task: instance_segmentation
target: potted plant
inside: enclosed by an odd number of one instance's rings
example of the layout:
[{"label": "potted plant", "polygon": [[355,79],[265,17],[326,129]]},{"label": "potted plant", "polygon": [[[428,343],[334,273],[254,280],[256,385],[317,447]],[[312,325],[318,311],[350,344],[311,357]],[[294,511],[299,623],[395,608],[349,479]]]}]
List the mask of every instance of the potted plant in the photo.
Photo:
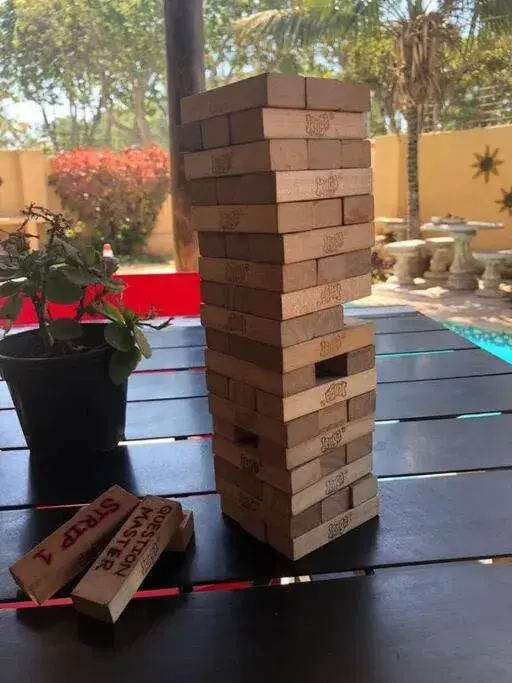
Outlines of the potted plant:
[{"label": "potted plant", "polygon": [[[25,300],[31,303],[37,316],[38,328],[3,337],[0,341],[0,372],[7,384],[31,453],[47,456],[60,452],[105,452],[114,449],[124,437],[126,408],[127,380],[143,356],[151,357],[151,348],[141,328],[147,326],[160,329],[170,322],[155,326],[150,323],[151,314],[143,318],[121,304],[122,281],[114,276],[117,269],[117,260],[104,256],[90,245],[72,240],[72,225],[63,215],[32,204],[24,213],[25,220],[21,227],[0,243],[0,297],[5,298],[0,313],[5,333],[9,332],[20,314]],[[40,223],[39,249],[29,250],[27,225],[34,221]]]}]

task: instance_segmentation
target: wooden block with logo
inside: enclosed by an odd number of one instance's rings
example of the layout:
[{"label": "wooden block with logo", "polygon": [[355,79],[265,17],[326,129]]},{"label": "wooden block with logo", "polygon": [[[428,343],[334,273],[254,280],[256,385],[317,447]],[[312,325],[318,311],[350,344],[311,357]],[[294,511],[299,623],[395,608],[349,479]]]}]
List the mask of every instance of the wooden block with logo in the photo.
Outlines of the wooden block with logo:
[{"label": "wooden block with logo", "polygon": [[343,467],[321,479],[311,486],[292,495],[283,492],[267,484],[263,484],[263,502],[265,506],[274,509],[279,513],[286,516],[294,516],[367,475],[371,473],[372,465],[372,457],[369,455]]},{"label": "wooden block with logo", "polygon": [[232,310],[281,321],[295,318],[369,296],[371,292],[371,275],[367,274],[323,285],[319,285],[298,291],[282,293],[217,283],[203,282],[201,288],[203,303]]},{"label": "wooden block with logo", "polygon": [[[201,257],[199,261],[199,272],[203,280],[217,282],[247,286],[252,288],[282,292],[295,291],[317,285],[317,263],[313,260],[284,265],[274,265],[255,263],[250,261]],[[370,272],[368,268],[363,272]]]},{"label": "wooden block with logo", "polygon": [[[367,194],[371,192],[371,170],[367,168],[357,169],[325,170],[304,170],[257,173],[228,177],[215,178],[215,200],[209,203],[230,205],[247,204],[268,204],[325,199]],[[210,179],[189,181],[189,185],[200,182],[205,183]],[[205,203],[204,201],[196,202],[191,203]]]},{"label": "wooden block with logo", "polygon": [[187,548],[194,534],[194,520],[192,511],[183,509],[183,517],[178,529],[172,537],[164,550],[167,551],[184,552]]},{"label": "wooden block with logo", "polygon": [[341,168],[363,168],[371,166],[371,144],[369,140],[341,140]]},{"label": "wooden block with logo", "polygon": [[181,100],[181,116],[183,122],[202,120],[229,113],[257,107],[296,108],[305,108],[305,80],[301,77],[272,73],[268,73],[242,80],[238,82],[186,97]]},{"label": "wooden block with logo", "polygon": [[278,397],[263,391],[257,391],[257,410],[263,415],[285,422],[289,422],[337,403],[348,401],[354,397],[357,397],[373,389],[376,385],[376,372],[372,369],[345,378],[332,381],[324,381],[318,380],[317,386],[300,393],[286,397]]},{"label": "wooden block with logo", "polygon": [[67,522],[49,536],[13,565],[9,570],[15,581],[36,603],[40,604],[51,597],[96,558],[125,519],[139,503],[138,499],[117,485],[112,487],[90,504],[83,507]]},{"label": "wooden block with logo", "polygon": [[371,272],[371,249],[369,248],[319,259],[317,262],[317,276],[316,285],[324,284],[345,278],[355,277],[367,273]]},{"label": "wooden block with logo", "polygon": [[[323,474],[329,473],[345,464],[345,453],[342,449],[346,447],[346,462],[349,463],[370,453],[372,449],[372,434],[375,427],[374,415],[370,415],[360,420],[347,423],[343,415],[343,404],[335,404],[337,414],[331,414],[331,424],[327,424],[308,440],[299,443],[292,447],[284,448],[270,439],[258,438],[258,456],[278,468],[294,469],[319,457],[324,470]],[[339,466],[329,467],[329,462],[335,463],[339,461]],[[327,456],[333,455],[331,462]]]},{"label": "wooden block with logo", "polygon": [[143,499],[73,591],[72,596],[77,611],[107,623],[115,623],[146,576],[179,528],[183,517],[181,506],[178,502],[154,496],[148,496]]},{"label": "wooden block with logo", "polygon": [[187,180],[202,178],[243,175],[250,173],[262,173],[270,171],[281,171],[304,170],[308,169],[307,144],[305,140],[266,140],[242,145],[233,145],[212,150],[207,150],[184,155],[185,173]]},{"label": "wooden block with logo", "polygon": [[193,228],[198,232],[211,231],[242,233],[284,233],[297,232],[342,225],[342,199],[330,199],[265,205],[257,204],[240,205],[236,206],[231,205],[193,206],[191,211]]},{"label": "wooden block with logo", "polygon": [[201,127],[202,148],[206,150],[224,147],[230,144],[229,121],[227,116],[219,116],[213,118],[207,119],[200,122],[193,122]]},{"label": "wooden block with logo", "polygon": [[371,95],[369,85],[353,82],[333,79],[315,78],[306,78],[306,107],[309,109],[321,109],[348,112],[369,112],[371,104]]},{"label": "wooden block with logo", "polygon": [[373,474],[369,474],[350,485],[350,506],[355,507],[376,496],[377,496],[377,479]]},{"label": "wooden block with logo", "polygon": [[206,367],[217,373],[231,378],[248,385],[279,396],[291,395],[316,385],[315,370],[313,365],[284,374],[266,370],[257,365],[210,349],[206,349]]},{"label": "wooden block with logo", "polygon": [[265,139],[331,139],[352,138],[356,139],[364,137],[364,116],[359,113],[335,113],[331,111],[287,110],[268,108],[255,108],[230,115],[231,144],[244,144]]},{"label": "wooden block with logo", "polygon": [[293,538],[267,527],[267,542],[273,547],[291,560],[297,560],[358,527],[378,515],[379,511],[377,497],[366,502],[339,515],[296,538]]},{"label": "wooden block with logo", "polygon": [[343,306],[336,306],[299,317],[283,321],[279,321],[243,313],[220,307],[203,304],[201,308],[201,320],[204,327],[212,328],[248,339],[252,339],[271,346],[286,347],[299,344],[321,336],[336,332],[344,326]]},{"label": "wooden block with logo", "polygon": [[351,196],[343,198],[343,225],[350,225],[364,223],[373,221],[374,217],[374,199],[371,193],[359,196]]}]

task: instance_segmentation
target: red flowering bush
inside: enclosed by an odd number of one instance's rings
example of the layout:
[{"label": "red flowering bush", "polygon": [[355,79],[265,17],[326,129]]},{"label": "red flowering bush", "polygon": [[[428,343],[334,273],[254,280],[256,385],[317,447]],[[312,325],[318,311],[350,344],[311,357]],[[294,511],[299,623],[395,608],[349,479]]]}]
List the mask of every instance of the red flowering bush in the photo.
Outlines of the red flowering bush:
[{"label": "red flowering bush", "polygon": [[89,149],[77,148],[68,152],[61,152],[51,160],[50,184],[54,187],[64,207],[73,213],[89,232],[112,245],[115,255],[132,254],[142,246],[155,226],[160,210],[169,190],[170,179],[168,153],[156,146],[152,145],[141,149],[129,148],[119,151],[107,149]]}]

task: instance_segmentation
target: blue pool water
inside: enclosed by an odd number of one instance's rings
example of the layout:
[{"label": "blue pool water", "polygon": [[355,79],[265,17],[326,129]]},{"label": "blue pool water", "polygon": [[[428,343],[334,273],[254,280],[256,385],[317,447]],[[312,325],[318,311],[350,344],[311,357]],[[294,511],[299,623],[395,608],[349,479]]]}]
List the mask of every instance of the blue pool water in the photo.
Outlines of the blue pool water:
[{"label": "blue pool water", "polygon": [[442,321],[447,328],[467,339],[486,351],[494,355],[511,364],[512,364],[512,334],[481,328]]}]

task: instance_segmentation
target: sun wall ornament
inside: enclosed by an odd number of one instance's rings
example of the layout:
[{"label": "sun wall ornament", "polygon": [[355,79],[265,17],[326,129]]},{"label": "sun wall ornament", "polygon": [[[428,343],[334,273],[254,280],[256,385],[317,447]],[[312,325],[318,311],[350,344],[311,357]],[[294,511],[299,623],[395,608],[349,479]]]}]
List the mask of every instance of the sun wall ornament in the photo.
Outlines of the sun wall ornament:
[{"label": "sun wall ornament", "polygon": [[508,211],[509,216],[512,216],[512,185],[509,191],[501,187],[502,198],[494,202],[502,206],[499,211],[500,213]]},{"label": "sun wall ornament", "polygon": [[487,184],[491,175],[492,174],[497,176],[499,175],[498,166],[502,165],[504,161],[498,158],[499,149],[497,147],[491,154],[490,146],[487,144],[483,155],[478,153],[473,154],[476,159],[475,163],[472,164],[472,167],[477,169],[473,177],[473,179],[483,176]]}]

